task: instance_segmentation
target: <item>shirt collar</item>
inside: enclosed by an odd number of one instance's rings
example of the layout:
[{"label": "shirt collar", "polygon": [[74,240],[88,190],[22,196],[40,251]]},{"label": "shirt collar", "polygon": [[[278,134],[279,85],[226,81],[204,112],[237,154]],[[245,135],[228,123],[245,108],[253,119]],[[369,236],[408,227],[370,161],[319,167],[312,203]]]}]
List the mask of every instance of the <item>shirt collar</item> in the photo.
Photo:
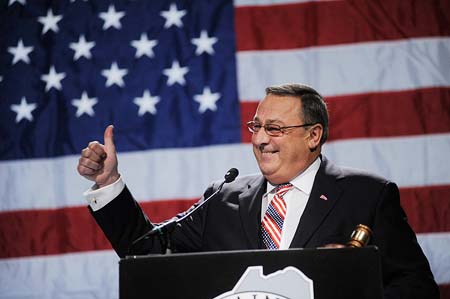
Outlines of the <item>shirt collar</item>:
[{"label": "shirt collar", "polygon": [[[309,196],[311,192],[315,177],[320,167],[321,162],[320,155],[308,168],[293,179],[289,181],[293,186],[304,193]],[[274,191],[277,185],[272,185],[268,180],[267,182],[266,195]]]}]

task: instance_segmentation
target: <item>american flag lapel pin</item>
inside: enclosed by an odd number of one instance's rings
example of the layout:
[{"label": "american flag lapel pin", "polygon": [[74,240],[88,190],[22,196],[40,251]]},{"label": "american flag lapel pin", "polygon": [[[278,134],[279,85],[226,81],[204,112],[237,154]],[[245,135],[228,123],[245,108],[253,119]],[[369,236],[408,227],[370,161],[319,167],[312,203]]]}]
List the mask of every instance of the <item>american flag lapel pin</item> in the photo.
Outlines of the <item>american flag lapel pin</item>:
[{"label": "american flag lapel pin", "polygon": [[320,199],[327,201],[329,199],[324,195],[322,194],[320,197]]}]

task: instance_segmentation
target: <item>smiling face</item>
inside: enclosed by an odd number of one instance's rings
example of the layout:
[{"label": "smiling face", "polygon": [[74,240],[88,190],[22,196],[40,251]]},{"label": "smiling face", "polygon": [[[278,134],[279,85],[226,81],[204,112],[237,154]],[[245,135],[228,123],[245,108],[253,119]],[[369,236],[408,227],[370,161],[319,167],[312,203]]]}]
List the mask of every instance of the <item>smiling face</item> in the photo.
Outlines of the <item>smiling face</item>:
[{"label": "smiling face", "polygon": [[[282,136],[276,137],[268,135],[263,128],[252,135],[253,151],[260,169],[265,178],[273,184],[281,184],[289,181],[306,169],[317,157],[320,153],[319,141],[322,134],[322,129],[321,125],[316,125],[309,127],[288,129]],[[269,94],[260,102],[253,120],[265,125],[268,124],[276,124],[282,126],[302,125],[304,123],[301,118],[302,112],[301,99],[291,96],[281,96]],[[313,151],[310,150],[319,146],[319,150]]]}]

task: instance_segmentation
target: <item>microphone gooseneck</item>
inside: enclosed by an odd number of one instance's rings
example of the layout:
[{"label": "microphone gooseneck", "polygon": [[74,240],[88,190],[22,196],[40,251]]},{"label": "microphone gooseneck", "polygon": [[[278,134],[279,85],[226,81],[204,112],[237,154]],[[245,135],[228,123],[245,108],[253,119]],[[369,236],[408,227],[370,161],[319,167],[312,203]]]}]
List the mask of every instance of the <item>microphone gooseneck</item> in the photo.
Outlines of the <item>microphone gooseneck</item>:
[{"label": "microphone gooseneck", "polygon": [[153,227],[152,229],[133,241],[128,250],[128,253],[141,241],[155,235],[159,236],[163,238],[167,238],[167,235],[171,233],[177,224],[181,222],[185,219],[190,216],[212,198],[216,196],[221,190],[224,184],[233,182],[236,178],[240,172],[236,168],[232,168],[224,175],[224,180],[219,186],[217,190],[195,207],[180,218],[169,221],[157,226]]}]

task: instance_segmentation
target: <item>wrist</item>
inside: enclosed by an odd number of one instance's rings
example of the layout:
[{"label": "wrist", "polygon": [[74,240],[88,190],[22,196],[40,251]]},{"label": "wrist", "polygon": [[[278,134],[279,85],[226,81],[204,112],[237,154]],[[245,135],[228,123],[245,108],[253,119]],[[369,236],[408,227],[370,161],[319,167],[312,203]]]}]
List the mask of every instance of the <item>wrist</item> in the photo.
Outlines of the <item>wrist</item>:
[{"label": "wrist", "polygon": [[98,189],[105,187],[114,183],[120,178],[120,174],[118,172],[117,174],[111,175],[105,182],[99,183],[97,182],[96,184]]}]

